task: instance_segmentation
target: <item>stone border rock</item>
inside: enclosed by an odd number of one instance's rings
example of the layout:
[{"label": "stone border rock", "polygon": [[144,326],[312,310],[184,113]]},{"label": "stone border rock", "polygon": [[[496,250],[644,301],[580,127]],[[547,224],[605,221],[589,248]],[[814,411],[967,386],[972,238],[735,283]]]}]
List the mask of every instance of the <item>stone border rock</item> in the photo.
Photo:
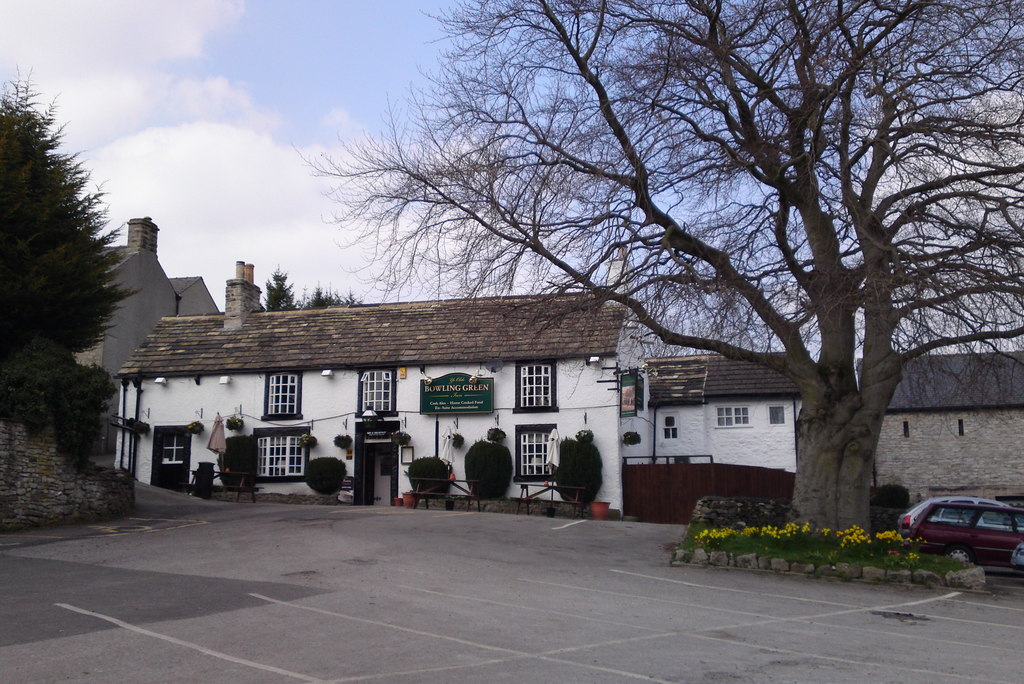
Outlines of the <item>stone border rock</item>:
[{"label": "stone border rock", "polygon": [[724,551],[716,551],[676,549],[671,560],[672,565],[691,565],[753,569],[818,577],[832,577],[841,579],[906,584],[916,584],[931,587],[944,587],[983,592],[986,586],[984,569],[976,566],[966,567],[962,570],[950,571],[943,576],[927,570],[892,570],[871,566],[862,566],[846,563],[816,566],[803,563],[792,563],[781,558],[772,558],[748,554],[735,555]]}]

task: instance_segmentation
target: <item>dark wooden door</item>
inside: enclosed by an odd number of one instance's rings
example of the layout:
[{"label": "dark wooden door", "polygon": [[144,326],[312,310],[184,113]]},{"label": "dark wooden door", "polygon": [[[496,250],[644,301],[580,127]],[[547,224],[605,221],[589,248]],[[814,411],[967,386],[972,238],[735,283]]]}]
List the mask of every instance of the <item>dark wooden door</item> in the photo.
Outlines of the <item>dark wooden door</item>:
[{"label": "dark wooden door", "polygon": [[154,448],[151,484],[162,488],[173,489],[180,489],[182,484],[190,481],[190,462],[191,434],[181,427],[157,427],[154,431]]}]

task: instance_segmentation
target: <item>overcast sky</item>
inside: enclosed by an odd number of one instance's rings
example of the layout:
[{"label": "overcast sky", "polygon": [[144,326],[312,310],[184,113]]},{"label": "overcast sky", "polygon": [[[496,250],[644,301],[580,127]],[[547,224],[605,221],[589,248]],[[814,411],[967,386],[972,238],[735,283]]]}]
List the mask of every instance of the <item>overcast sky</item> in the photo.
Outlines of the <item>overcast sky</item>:
[{"label": "overcast sky", "polygon": [[452,3],[441,0],[0,0],[0,79],[30,78],[42,102],[55,102],[67,152],[76,152],[106,196],[111,229],[122,228],[131,217],[150,216],[160,226],[158,256],[169,277],[201,275],[220,307],[236,259],[255,264],[257,284],[262,285],[276,267],[288,272],[298,294],[319,284],[379,302],[372,285],[346,270],[363,262],[363,255],[339,248],[339,229],[328,222],[334,205],[322,195],[329,185],[313,176],[302,159],[338,150],[339,140],[379,130],[390,101],[397,101],[436,64],[441,32],[429,15]]}]

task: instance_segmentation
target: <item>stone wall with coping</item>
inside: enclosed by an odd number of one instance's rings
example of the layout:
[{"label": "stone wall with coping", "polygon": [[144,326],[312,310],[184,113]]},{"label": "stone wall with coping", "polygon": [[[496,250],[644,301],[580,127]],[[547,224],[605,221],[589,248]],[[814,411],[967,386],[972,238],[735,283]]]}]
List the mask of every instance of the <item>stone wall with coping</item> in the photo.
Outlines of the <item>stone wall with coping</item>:
[{"label": "stone wall with coping", "polygon": [[[708,496],[700,499],[695,507],[691,523],[698,523],[713,527],[726,527],[735,528],[772,526],[783,527],[790,519],[791,504],[788,499],[735,498]],[[896,529],[900,509],[870,507],[871,533]]]},{"label": "stone wall with coping", "polygon": [[29,433],[20,423],[0,420],[0,529],[13,529],[51,524],[72,520],[90,520],[121,516],[130,513],[134,506],[134,483],[128,473],[89,465],[80,470],[66,457],[57,451],[52,431],[48,430],[35,434]]}]

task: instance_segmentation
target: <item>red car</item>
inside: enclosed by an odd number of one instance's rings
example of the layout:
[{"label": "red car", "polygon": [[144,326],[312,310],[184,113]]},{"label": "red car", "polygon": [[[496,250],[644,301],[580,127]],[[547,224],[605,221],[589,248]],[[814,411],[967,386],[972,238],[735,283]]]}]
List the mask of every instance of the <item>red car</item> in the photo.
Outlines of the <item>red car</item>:
[{"label": "red car", "polygon": [[1024,509],[989,505],[935,502],[929,505],[917,518],[911,527],[909,537],[921,541],[921,550],[928,553],[941,554],[969,563],[1011,567],[1011,555],[1017,545],[1024,540]]}]

